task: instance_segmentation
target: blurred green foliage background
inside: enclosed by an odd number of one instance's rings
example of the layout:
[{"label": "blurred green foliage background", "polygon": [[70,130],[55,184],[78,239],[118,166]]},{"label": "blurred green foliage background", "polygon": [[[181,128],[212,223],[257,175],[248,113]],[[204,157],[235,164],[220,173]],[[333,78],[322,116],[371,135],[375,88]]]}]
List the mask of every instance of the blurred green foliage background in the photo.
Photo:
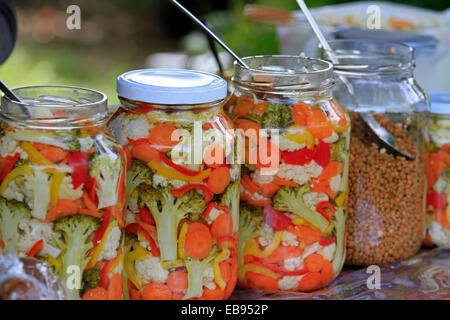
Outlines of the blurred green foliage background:
[{"label": "blurred green foliage background", "polygon": [[[17,11],[19,26],[18,42],[12,55],[0,68],[0,78],[11,87],[44,84],[54,84],[84,86],[105,92],[110,97],[110,103],[117,103],[115,91],[115,80],[118,75],[128,70],[145,67],[146,58],[150,53],[182,50],[182,38],[194,28],[189,20],[176,11],[166,0],[80,0],[17,0],[12,2]],[[243,12],[244,6],[249,3],[268,5],[289,10],[297,10],[296,0],[179,0],[198,15],[206,18],[229,45],[241,56],[257,54],[277,54],[278,46],[274,27],[254,24],[244,17]],[[82,30],[67,30],[65,23],[67,18],[66,7],[72,3],[81,7]],[[398,2],[439,10],[445,9],[449,5],[440,0],[402,0]],[[306,3],[312,7],[348,2],[341,0],[311,0]]]}]

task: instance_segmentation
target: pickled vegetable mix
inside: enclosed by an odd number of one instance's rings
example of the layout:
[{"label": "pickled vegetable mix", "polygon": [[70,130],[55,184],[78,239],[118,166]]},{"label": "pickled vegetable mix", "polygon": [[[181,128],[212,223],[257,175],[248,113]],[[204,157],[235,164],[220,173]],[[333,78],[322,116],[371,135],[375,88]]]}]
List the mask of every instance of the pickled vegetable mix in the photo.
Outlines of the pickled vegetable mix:
[{"label": "pickled vegetable mix", "polygon": [[428,184],[426,225],[427,223],[427,234],[425,240],[425,244],[429,246],[435,245],[445,247],[450,247],[450,186],[449,182],[450,174],[450,117],[448,109],[450,104],[449,95],[443,94],[431,94],[431,112],[429,127],[430,144],[428,158]]},{"label": "pickled vegetable mix", "polygon": [[[331,66],[322,61],[290,57],[275,57],[246,57],[246,62],[256,70],[250,84],[245,71],[236,66],[237,70],[233,78],[235,90],[225,109],[234,123],[245,134],[245,164],[242,169],[240,192],[241,206],[238,250],[239,260],[238,286],[248,289],[310,291],[323,287],[336,277],[342,267],[345,256],[345,203],[348,179],[350,119],[345,110],[325,89],[332,86],[330,79]],[[314,70],[317,74],[311,77],[309,72]],[[299,83],[310,82],[302,87]]]},{"label": "pickled vegetable mix", "polygon": [[[191,71],[158,69],[132,71],[119,77],[118,90],[122,105],[111,121],[110,128],[124,146],[128,159],[125,258],[127,298],[135,300],[180,299],[225,299],[229,297],[237,281],[237,237],[238,231],[240,166],[234,160],[234,145],[236,139],[231,122],[222,110],[222,101],[226,94],[226,82],[215,76]],[[135,88],[142,88],[143,95],[138,94]],[[178,87],[172,87],[173,83],[178,83]]]},{"label": "pickled vegetable mix", "polygon": [[[102,111],[106,113],[106,97],[102,94],[86,89],[63,87],[30,87],[17,89],[17,93],[28,99],[35,118],[24,120],[17,115],[17,105],[5,98],[2,102],[2,120],[0,138],[0,253],[16,252],[20,256],[30,256],[45,261],[62,281],[67,299],[87,298],[122,299],[122,282],[121,275],[123,254],[121,250],[122,230],[124,226],[125,176],[125,162],[122,147],[115,143],[104,127],[107,116],[95,119]],[[87,115],[96,112],[92,117]]]}]

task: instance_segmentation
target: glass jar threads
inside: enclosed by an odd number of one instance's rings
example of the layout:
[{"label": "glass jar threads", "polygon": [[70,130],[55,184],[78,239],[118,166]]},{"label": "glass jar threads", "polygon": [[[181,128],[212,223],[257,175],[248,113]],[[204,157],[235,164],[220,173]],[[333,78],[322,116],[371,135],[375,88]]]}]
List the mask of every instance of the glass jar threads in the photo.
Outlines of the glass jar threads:
[{"label": "glass jar threads", "polygon": [[238,129],[242,130],[245,135],[245,163],[242,169],[240,192],[241,198],[238,283],[241,288],[251,289],[298,291],[310,291],[321,288],[330,282],[340,273],[345,257],[345,232],[347,183],[348,177],[350,120],[346,112],[332,94],[334,82],[332,65],[326,61],[292,56],[257,56],[244,58],[250,69],[246,69],[236,63],[233,79],[233,95],[227,105],[226,111]]},{"label": "glass jar threads", "polygon": [[125,268],[129,299],[227,299],[233,290],[237,279],[237,234],[238,230],[240,165],[235,161],[235,145],[236,139],[231,122],[223,112],[222,105],[227,92],[227,83],[218,76],[194,71],[169,69],[133,70],[118,77],[118,93],[121,105],[110,124],[111,129],[123,145],[128,156],[127,201],[127,218],[125,248]]},{"label": "glass jar threads", "polygon": [[[105,126],[107,119],[106,96],[99,92],[83,88],[59,86],[18,87],[14,92],[25,102],[22,104],[2,97],[0,152],[1,157],[0,196],[0,252],[5,253],[14,252],[21,256],[27,255],[46,261],[52,271],[61,278],[67,299],[122,299],[122,257],[121,242],[124,223],[125,177],[125,160],[122,147],[116,144],[107,132]],[[24,112],[24,106],[31,112],[30,118]]]}]

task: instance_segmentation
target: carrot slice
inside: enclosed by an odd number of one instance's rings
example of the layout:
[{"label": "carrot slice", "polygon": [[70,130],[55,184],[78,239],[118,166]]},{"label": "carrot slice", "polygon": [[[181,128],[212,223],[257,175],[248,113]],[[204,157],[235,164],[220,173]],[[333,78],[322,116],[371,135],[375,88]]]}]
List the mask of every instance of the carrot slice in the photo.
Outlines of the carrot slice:
[{"label": "carrot slice", "polygon": [[236,128],[242,130],[245,136],[250,138],[251,140],[254,136],[258,141],[259,139],[259,135],[260,131],[262,128],[259,124],[251,120],[245,119],[236,119],[234,123]]},{"label": "carrot slice", "polygon": [[297,238],[301,241],[309,243],[320,241],[322,237],[322,234],[318,231],[314,230],[309,227],[305,226],[296,226],[294,227],[290,227],[287,231],[297,236]]},{"label": "carrot slice", "polygon": [[322,269],[324,264],[324,260],[325,260],[320,254],[314,253],[306,257],[305,262],[305,266],[309,271],[314,272],[320,272]]},{"label": "carrot slice", "polygon": [[61,148],[53,146],[48,146],[39,152],[46,158],[53,163],[55,163],[59,162],[63,160],[67,157],[67,152]]},{"label": "carrot slice", "polygon": [[140,300],[142,299],[141,294],[138,290],[131,288],[130,289],[130,296],[131,300]]},{"label": "carrot slice", "polygon": [[122,279],[120,274],[119,273],[115,273],[111,278],[108,286],[107,293],[108,300],[122,300],[123,298],[122,291],[123,293],[122,286]]},{"label": "carrot slice", "polygon": [[90,289],[83,294],[82,299],[83,300],[107,300],[107,290],[101,287],[97,287],[95,288]]},{"label": "carrot slice", "polygon": [[179,139],[175,139],[175,137],[172,137],[174,132],[178,129],[173,126],[165,124],[158,124],[153,127],[150,133],[149,141],[152,146],[160,151],[165,152],[169,151],[177,144]]},{"label": "carrot slice", "polygon": [[144,287],[144,288],[142,292],[142,300],[171,300],[172,298],[172,293],[169,287],[165,284],[156,282],[153,282]]},{"label": "carrot slice", "polygon": [[273,180],[273,183],[275,183],[281,186],[289,186],[296,187],[298,184],[295,182],[291,180],[289,180],[275,176]]},{"label": "carrot slice", "polygon": [[276,263],[283,260],[290,258],[298,257],[301,256],[304,250],[301,248],[297,246],[278,246],[272,254],[268,257],[266,259],[268,263]]},{"label": "carrot slice", "polygon": [[323,259],[323,264],[321,272],[321,275],[322,285],[325,285],[332,281],[333,277],[334,277],[333,268],[331,262],[326,259]]},{"label": "carrot slice", "polygon": [[233,114],[239,116],[245,115],[249,113],[253,107],[253,102],[252,100],[245,97],[241,97],[237,99],[237,101],[232,110]]},{"label": "carrot slice", "polygon": [[333,132],[333,127],[331,122],[322,110],[318,108],[310,108],[307,118],[307,127],[310,132],[318,139],[323,139],[331,136]]},{"label": "carrot slice", "polygon": [[217,285],[215,289],[211,290],[206,287],[204,287],[203,294],[198,300],[223,300],[224,295],[224,291],[220,289],[219,285],[218,287]]},{"label": "carrot slice", "polygon": [[266,200],[262,199],[260,200],[256,200],[249,198],[251,199],[246,200],[247,203],[254,206],[264,207],[268,206],[272,204],[272,201],[270,199]]},{"label": "carrot slice", "polygon": [[232,276],[232,268],[231,264],[225,261],[224,261],[219,264],[219,266],[220,272],[223,280],[228,284]]},{"label": "carrot slice", "polygon": [[86,191],[83,191],[83,200],[86,207],[91,210],[96,211],[97,211],[97,206],[92,200]]},{"label": "carrot slice", "polygon": [[309,108],[311,108],[311,107],[301,102],[295,102],[294,104],[293,102],[293,107],[292,111],[293,121],[296,125],[302,126],[306,126],[307,122],[307,117]]},{"label": "carrot slice", "polygon": [[231,178],[230,173],[230,171],[228,167],[218,167],[213,170],[208,178],[207,183],[208,187],[212,193],[217,194],[223,193],[229,183]]},{"label": "carrot slice", "polygon": [[339,174],[343,171],[343,167],[342,163],[336,161],[332,161],[327,165],[320,175],[318,179],[321,180],[327,180]]},{"label": "carrot slice", "polygon": [[197,259],[201,259],[207,256],[211,249],[213,243],[211,234],[207,226],[199,222],[194,222],[189,225],[188,228],[185,241],[185,250],[187,254],[193,258]]},{"label": "carrot slice", "polygon": [[280,189],[280,185],[279,185],[275,183],[265,183],[267,184],[260,185],[259,190],[258,192],[262,195],[266,197],[270,198]]},{"label": "carrot slice", "polygon": [[238,273],[238,263],[237,256],[236,254],[232,256],[231,261],[231,275],[226,287],[224,293],[223,299],[228,299],[235,287],[237,281]]},{"label": "carrot slice", "polygon": [[131,153],[132,157],[138,159],[147,163],[147,162],[154,161],[158,161],[159,163],[160,157],[159,152],[155,148],[145,144],[134,145],[131,151]]},{"label": "carrot slice", "polygon": [[203,159],[206,166],[213,168],[218,167],[224,164],[224,156],[225,154],[223,148],[217,143],[211,145],[206,148],[205,153]]},{"label": "carrot slice", "polygon": [[250,271],[246,273],[246,277],[249,288],[256,290],[278,291],[278,282],[277,280],[262,274]]},{"label": "carrot slice", "polygon": [[259,186],[256,185],[250,177],[249,175],[245,175],[241,177],[241,182],[244,188],[252,194],[257,193],[259,190]]},{"label": "carrot slice", "polygon": [[310,272],[301,278],[299,282],[298,288],[300,291],[304,291],[309,292],[307,291],[312,291],[321,287],[322,285],[322,281],[321,274],[318,272]]},{"label": "carrot slice", "polygon": [[167,286],[173,291],[181,291],[187,288],[188,286],[188,277],[186,273],[186,272],[180,270],[170,273],[167,279]]},{"label": "carrot slice", "polygon": [[257,104],[255,104],[253,109],[252,112],[254,114],[261,114],[265,113],[265,111],[269,103],[263,100],[259,100]]},{"label": "carrot slice", "polygon": [[233,227],[233,223],[231,215],[226,213],[222,213],[215,219],[211,227],[211,233],[214,238],[217,239],[221,237],[227,236],[231,236],[232,235]]}]

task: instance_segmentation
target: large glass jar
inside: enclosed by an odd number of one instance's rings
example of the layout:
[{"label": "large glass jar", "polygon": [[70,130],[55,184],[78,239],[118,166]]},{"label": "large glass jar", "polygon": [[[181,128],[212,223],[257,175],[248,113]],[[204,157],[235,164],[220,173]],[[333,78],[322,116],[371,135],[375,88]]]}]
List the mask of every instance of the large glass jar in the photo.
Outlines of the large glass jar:
[{"label": "large glass jar", "polygon": [[436,93],[430,93],[431,104],[429,122],[429,138],[428,171],[427,213],[426,217],[427,233],[424,244],[430,246],[450,247],[450,185],[449,181],[450,175],[450,93]]},{"label": "large glass jar", "polygon": [[334,82],[332,65],[326,61],[292,56],[256,56],[243,59],[251,70],[236,64],[233,79],[234,93],[226,109],[237,129],[241,129],[245,136],[245,164],[242,169],[240,192],[241,200],[240,217],[238,285],[243,288],[252,289],[295,291],[311,291],[325,286],[339,274],[345,258],[345,232],[347,183],[348,177],[350,121],[347,113],[332,94]]},{"label": "large glass jar", "polygon": [[226,82],[218,76],[194,71],[169,69],[129,71],[118,78],[118,94],[122,105],[109,124],[115,135],[124,146],[128,157],[125,267],[128,290],[127,297],[134,300],[177,299],[228,299],[235,286],[237,275],[237,235],[238,231],[240,166],[235,160],[235,136],[231,122],[223,112],[222,105],[227,93]]},{"label": "large glass jar", "polygon": [[[82,88],[59,86],[18,87],[15,91],[25,104],[12,101],[5,97],[2,98],[0,152],[1,157],[0,196],[0,251],[5,254],[13,251],[20,256],[32,256],[47,262],[53,272],[61,278],[68,299],[122,299],[122,232],[124,224],[125,170],[125,160],[123,150],[108,134],[105,126],[107,119],[106,96],[99,92]],[[24,107],[30,111],[29,117],[24,112]]]},{"label": "large glass jar", "polygon": [[[350,95],[348,89],[341,77],[334,90],[336,97],[345,105],[351,116],[352,126],[350,157],[348,217],[347,224],[348,235],[346,264],[355,266],[380,265],[397,262],[408,258],[417,253],[424,237],[425,218],[426,168],[424,158],[426,137],[424,133],[426,129],[427,96],[413,78],[414,61],[412,48],[403,44],[357,40],[337,40],[331,42],[331,47],[338,54],[339,64],[335,66],[335,73],[349,82],[354,91],[354,99]],[[396,148],[413,156],[411,160],[394,154],[382,146],[359,115],[363,112],[372,114],[378,123],[396,138]]]}]

